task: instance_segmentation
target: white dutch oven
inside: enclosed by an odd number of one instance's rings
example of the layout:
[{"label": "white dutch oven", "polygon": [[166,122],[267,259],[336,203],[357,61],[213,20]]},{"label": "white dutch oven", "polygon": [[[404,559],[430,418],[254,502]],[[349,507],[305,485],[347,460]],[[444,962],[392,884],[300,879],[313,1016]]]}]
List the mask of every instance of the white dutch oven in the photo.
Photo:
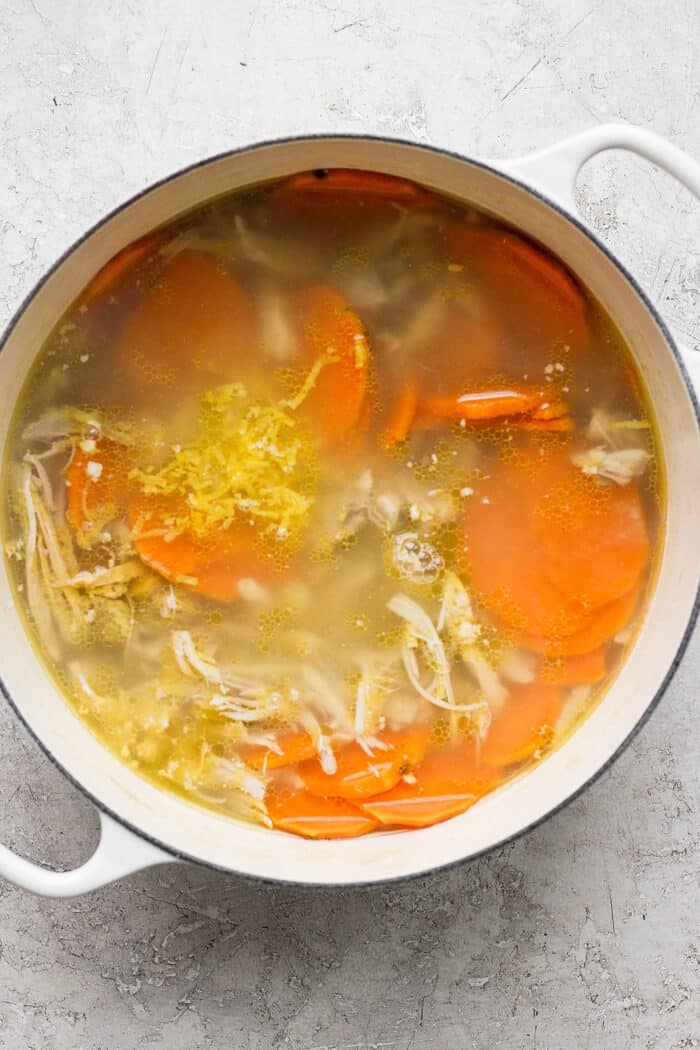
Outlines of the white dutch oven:
[{"label": "white dutch oven", "polygon": [[700,198],[700,166],[655,135],[630,127],[604,126],[586,132],[538,154],[508,164],[485,164],[424,146],[367,137],[310,137],[264,144],[226,154],[186,170],[144,192],[109,216],[63,257],[23,305],[7,333],[0,358],[0,439],[3,443],[13,407],[36,352],[56,322],[94,273],[125,244],[218,194],[301,170],[338,166],[371,169],[403,176],[472,202],[543,243],[567,263],[611,315],[634,352],[656,412],[662,440],[668,488],[667,528],[655,591],[636,646],[603,702],[565,745],[538,767],[485,798],[471,810],[431,829],[383,833],[348,841],[314,842],[232,821],[157,789],[124,766],[95,739],[62,698],[33,651],[17,613],[4,568],[0,570],[0,670],[3,692],[14,710],[53,761],[99,808],[103,832],[97,851],[83,867],[68,873],[49,873],[0,846],[0,873],[29,890],[62,897],[88,891],[143,867],[167,861],[188,860],[261,879],[310,884],[349,885],[404,878],[470,858],[523,833],[576,795],[619,753],[658,702],[682,654],[696,616],[699,575],[700,440],[697,407],[687,373],[700,380],[700,361],[679,353],[663,323],[638,286],[575,214],[574,185],[580,166],[595,154],[610,148],[628,148],[673,173]]}]

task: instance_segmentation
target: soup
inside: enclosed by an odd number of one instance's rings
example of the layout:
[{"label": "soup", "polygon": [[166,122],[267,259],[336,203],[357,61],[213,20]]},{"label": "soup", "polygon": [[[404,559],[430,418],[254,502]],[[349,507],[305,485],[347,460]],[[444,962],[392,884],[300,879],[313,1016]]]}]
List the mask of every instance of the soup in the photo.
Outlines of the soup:
[{"label": "soup", "polygon": [[662,523],[654,428],[631,356],[606,315],[556,258],[475,210],[400,179],[368,172],[332,170],[304,173],[216,200],[124,249],[96,276],[40,349],[14,415],[4,469],[6,561],[36,645],[76,713],[120,760],[162,787],[231,816],[311,838],[351,837],[386,828],[421,828],[462,813],[507,780],[543,760],[594,707],[624,659],[642,612]]}]

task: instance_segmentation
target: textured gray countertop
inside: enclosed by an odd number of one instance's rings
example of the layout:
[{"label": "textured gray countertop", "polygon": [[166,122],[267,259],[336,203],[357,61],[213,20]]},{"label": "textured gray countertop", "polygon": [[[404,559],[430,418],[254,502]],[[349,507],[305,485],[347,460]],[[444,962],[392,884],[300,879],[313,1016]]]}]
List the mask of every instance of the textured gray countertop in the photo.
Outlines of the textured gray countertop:
[{"label": "textured gray countertop", "polygon": [[[617,764],[574,804],[525,838],[470,865],[401,887],[333,893],[258,886],[193,868],[163,866],[80,900],[55,904],[0,884],[0,1046],[20,1050],[133,1050],[138,1047],[322,1050],[520,1050],[675,1050],[700,1046],[699,794],[700,642],[697,635],[659,711]],[[0,320],[5,321],[49,263],[103,213],[146,184],[200,157],[254,140],[304,130],[373,130],[488,156],[516,155],[602,121],[620,120],[649,126],[700,158],[700,13],[694,0],[601,3],[593,0],[406,3],[402,0],[207,0],[199,5],[162,0],[2,0],[0,7]],[[686,345],[700,343],[700,208],[676,182],[636,158],[612,153],[589,164],[578,186],[582,211],[640,279]],[[67,868],[87,857],[97,839],[97,818],[2,707],[0,711],[1,840],[34,859]]]}]

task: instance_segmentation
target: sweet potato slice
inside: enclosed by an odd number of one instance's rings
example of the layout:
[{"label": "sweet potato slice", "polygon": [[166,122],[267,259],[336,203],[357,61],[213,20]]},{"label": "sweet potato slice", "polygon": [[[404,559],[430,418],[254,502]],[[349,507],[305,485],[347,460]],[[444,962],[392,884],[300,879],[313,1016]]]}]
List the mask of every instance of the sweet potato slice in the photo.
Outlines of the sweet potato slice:
[{"label": "sweet potato slice", "polygon": [[243,744],[238,749],[238,753],[246,764],[257,770],[271,770],[283,767],[312,758],[316,753],[316,748],[311,737],[303,730],[290,730],[283,733],[277,734],[274,739],[274,748],[256,744]]},{"label": "sweet potato slice", "polygon": [[569,687],[592,684],[602,680],[606,673],[606,659],[605,646],[601,646],[586,653],[559,658],[547,657],[543,663],[539,674],[544,681],[556,685]]},{"label": "sweet potato slice", "polygon": [[274,791],[267,796],[266,805],[269,817],[276,828],[311,839],[328,839],[357,837],[375,829],[378,824],[376,820],[344,799],[320,797],[302,789],[292,792],[286,790]]},{"label": "sweet potato slice", "polygon": [[88,452],[79,446],[66,470],[65,478],[67,501],[66,518],[76,534],[85,538],[97,532],[110,521],[120,516],[126,508],[128,497],[128,453],[125,447],[115,442],[103,438],[96,442],[94,450]]},{"label": "sweet potato slice", "polygon": [[649,559],[650,543],[638,486],[635,482],[625,486],[602,482],[584,474],[572,464],[565,453],[553,458],[531,517],[533,537],[546,554],[545,575],[555,588],[587,608],[596,608],[608,604],[629,592],[641,575]]},{"label": "sweet potato slice", "polygon": [[425,190],[414,183],[398,177],[382,173],[357,169],[343,169],[337,168],[301,172],[292,176],[277,186],[272,196],[275,201],[292,207],[302,205],[320,208],[335,208],[344,204],[367,205],[377,201],[409,204],[429,196]]},{"label": "sweet potato slice", "polygon": [[467,223],[451,226],[445,235],[447,251],[481,281],[510,320],[513,332],[539,345],[545,350],[568,346],[576,353],[588,346],[589,332],[586,301],[579,287],[564,266],[546,252],[507,230]]},{"label": "sweet potato slice", "polygon": [[425,758],[408,779],[402,779],[389,791],[372,797],[361,803],[361,808],[384,825],[396,825],[408,827],[427,827],[463,812],[500,782],[501,774],[479,762],[475,740],[463,740],[432,748],[426,754]]},{"label": "sweet potato slice", "polygon": [[[512,630],[559,641],[593,627],[592,611],[627,595],[640,579],[649,557],[649,541],[639,494],[633,485],[622,487],[603,484],[580,473],[570,461],[566,448],[541,455],[535,446],[514,463],[501,463],[492,469],[490,479],[479,487],[481,498],[470,502],[464,521],[464,546],[461,558],[462,565],[487,608]],[[594,649],[607,639],[594,632],[585,647],[562,655],[572,655]]]},{"label": "sweet potato slice", "polygon": [[257,336],[257,318],[251,299],[241,285],[212,257],[192,251],[182,251],[168,262],[139,305],[126,320],[116,346],[115,359],[117,366],[124,371],[135,392],[150,397],[170,392],[181,399],[183,389],[195,393],[240,375],[241,365],[254,359]]},{"label": "sweet potato slice", "polygon": [[134,533],[134,542],[137,553],[150,568],[172,582],[185,586],[199,594],[223,602],[237,601],[240,597],[239,584],[243,579],[253,579],[263,584],[271,581],[279,571],[272,560],[261,548],[258,534],[252,526],[234,523],[230,527],[201,536],[189,531],[182,532],[169,539],[168,520],[172,518],[176,504],[171,501],[150,499],[142,496],[130,502],[129,521]]},{"label": "sweet potato slice", "polygon": [[481,389],[493,384],[501,369],[505,332],[498,312],[479,295],[473,293],[464,301],[450,299],[448,287],[444,315],[435,332],[425,340],[430,357],[421,364],[421,391],[424,396],[448,397],[468,389]]},{"label": "sweet potato slice", "polygon": [[532,471],[527,463],[502,463],[492,468],[490,479],[480,483],[477,493],[467,506],[463,523],[464,542],[460,557],[462,569],[484,605],[510,630],[549,637],[560,637],[581,630],[587,623],[587,611],[569,600],[550,583],[545,574],[544,565],[547,552],[532,540],[530,526],[530,508],[533,497],[530,488],[534,483]]},{"label": "sweet potato slice", "polygon": [[550,742],[554,725],[561,709],[562,700],[560,688],[546,682],[536,681],[531,684],[514,689],[501,710],[492,721],[481,747],[481,761],[500,768],[518,763],[532,756],[537,750]]},{"label": "sweet potato slice", "polygon": [[411,374],[407,378],[390,406],[385,423],[379,435],[379,444],[386,451],[391,451],[406,440],[412,428],[417,408],[419,393],[418,383],[415,375]]},{"label": "sweet potato slice", "polygon": [[526,424],[528,429],[548,429],[552,423],[558,423],[557,429],[567,429],[572,425],[566,403],[559,398],[555,399],[536,390],[515,388],[469,391],[450,397],[427,397],[420,402],[414,417],[413,428],[418,430],[430,428],[452,422],[463,421],[474,424],[493,424],[504,420],[515,425]]},{"label": "sweet potato slice", "polygon": [[302,289],[295,297],[293,308],[301,331],[302,351],[301,365],[307,371],[324,362],[300,408],[323,442],[330,447],[339,447],[351,442],[357,429],[361,426],[367,398],[369,378],[369,349],[363,325],[339,293],[326,285],[312,285]]},{"label": "sweet potato slice", "polygon": [[386,731],[378,734],[379,746],[373,747],[371,756],[356,742],[349,743],[336,751],[337,771],[331,774],[325,773],[318,758],[299,764],[298,771],[306,787],[311,793],[325,797],[355,799],[367,797],[388,790],[396,784],[404,773],[409,771],[422,760],[427,743],[428,729],[424,726],[416,726],[396,732]]},{"label": "sweet potato slice", "polygon": [[637,609],[641,592],[641,586],[637,585],[626,594],[607,605],[594,610],[587,615],[583,626],[573,634],[558,637],[552,636],[547,637],[517,631],[515,639],[520,645],[533,651],[543,653],[549,659],[555,659],[582,656],[595,650],[602,646],[625,628]]},{"label": "sweet potato slice", "polygon": [[87,305],[106,294],[114,292],[124,279],[160,247],[163,242],[165,235],[163,231],[155,231],[131,243],[109,260],[99,271],[86,288],[81,297],[81,303]]}]

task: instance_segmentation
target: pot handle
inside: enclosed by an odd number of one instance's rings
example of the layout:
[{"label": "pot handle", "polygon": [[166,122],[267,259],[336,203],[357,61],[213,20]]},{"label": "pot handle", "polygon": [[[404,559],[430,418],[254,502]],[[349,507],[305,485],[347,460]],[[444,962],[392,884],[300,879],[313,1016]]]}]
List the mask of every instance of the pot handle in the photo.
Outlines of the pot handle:
[{"label": "pot handle", "polygon": [[[579,133],[556,144],[506,164],[495,162],[498,167],[518,179],[522,179],[569,212],[577,212],[575,189],[578,173],[585,163],[600,152],[611,149],[625,149],[638,154],[677,178],[690,192],[700,199],[700,164],[677,147],[654,133],[645,129],[623,124],[604,124]],[[682,359],[697,394],[700,400],[700,352],[680,347]]]},{"label": "pot handle", "polygon": [[23,858],[0,844],[0,875],[17,885],[38,895],[55,898],[73,897],[90,892],[138,870],[161,863],[177,861],[177,858],[148,843],[104,813],[100,811],[101,837],[95,853],[86,863],[74,870],[65,872],[53,872]]},{"label": "pot handle", "polygon": [[626,149],[643,157],[674,176],[700,199],[700,164],[677,147],[654,133],[645,129],[623,124],[603,124],[570,137],[552,146],[507,163],[496,162],[498,167],[517,178],[521,177],[535,188],[541,188],[544,193],[567,210],[576,212],[575,187],[578,174],[583,165],[599,153],[611,149]]}]

